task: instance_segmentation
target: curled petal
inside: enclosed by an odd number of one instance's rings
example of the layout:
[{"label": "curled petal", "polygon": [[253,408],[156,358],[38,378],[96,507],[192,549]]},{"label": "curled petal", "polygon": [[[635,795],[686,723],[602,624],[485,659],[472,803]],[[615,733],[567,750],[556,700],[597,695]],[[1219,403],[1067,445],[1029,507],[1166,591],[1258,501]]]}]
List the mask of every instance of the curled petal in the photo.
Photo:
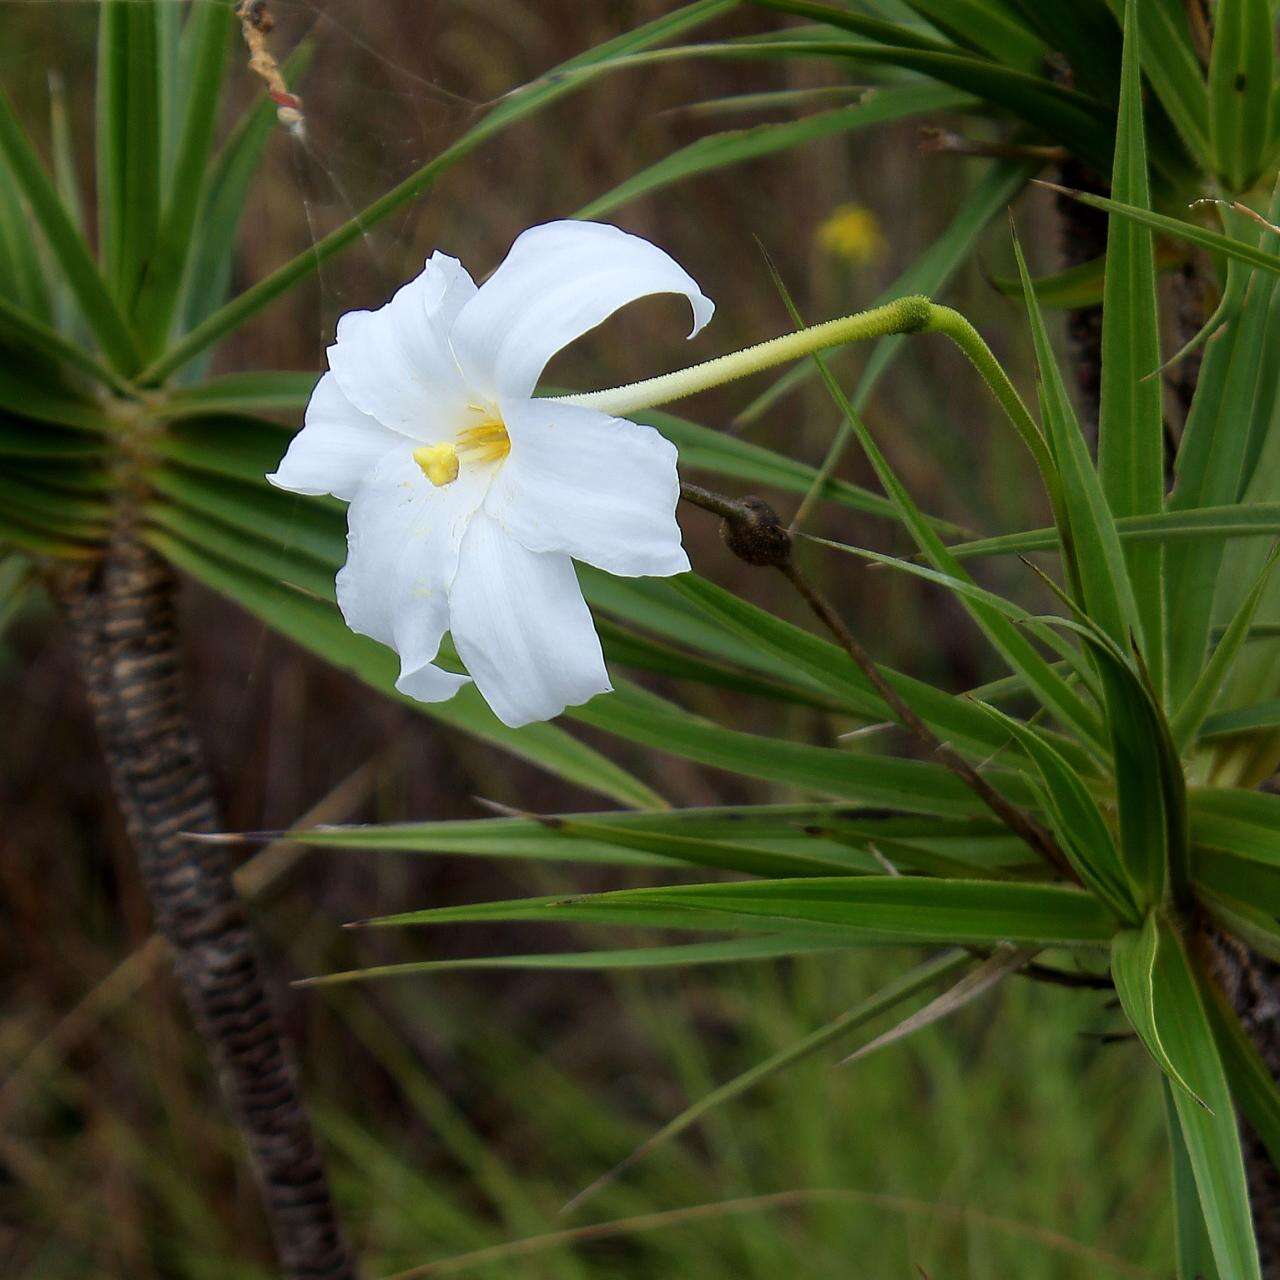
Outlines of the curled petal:
[{"label": "curled petal", "polygon": [[345,314],[338,323],[336,343],[328,349],[329,365],[345,396],[359,409],[387,427],[418,440],[434,440],[449,434],[465,411],[468,395],[447,338],[450,325],[477,287],[457,260],[436,252],[416,279],[401,288],[386,305],[375,311],[356,311]]},{"label": "curled petal", "polygon": [[381,425],[377,420],[359,411],[342,393],[333,375],[327,372],[319,381],[307,406],[304,427],[293,439],[276,472],[265,477],[275,486],[298,493],[311,495],[330,494],[350,502],[364,478],[384,455],[404,443],[403,437]]},{"label": "curled petal", "polygon": [[401,657],[401,676],[396,688],[422,700],[433,701],[449,697],[467,679],[428,667],[436,657],[442,636],[449,623],[449,590],[457,570],[459,549],[469,521],[484,496],[489,477],[473,470],[454,483],[440,488],[431,484],[413,458],[411,445],[407,442],[382,459],[359,488],[349,509],[348,560],[337,576],[337,601],[350,628],[395,649]]},{"label": "curled petal", "polygon": [[473,517],[465,539],[450,601],[452,635],[459,654],[486,701],[501,721],[511,727],[548,719],[611,688],[598,638],[570,559],[563,554],[531,552],[507,534],[496,521],[482,512]]},{"label": "curled petal", "polygon": [[561,552],[619,576],[666,576],[690,569],[675,514],[679,493],[676,448],[653,428],[550,400],[503,401],[501,408],[511,440],[511,451],[486,497],[485,507],[519,543],[534,552]]},{"label": "curled petal", "polygon": [[492,398],[528,398],[550,357],[626,304],[650,294],[675,293],[688,297],[695,319],[690,338],[710,320],[714,308],[691,277],[668,254],[647,241],[608,225],[562,220],[531,228],[517,238],[503,263],[462,308],[451,332],[452,345],[472,387]]}]

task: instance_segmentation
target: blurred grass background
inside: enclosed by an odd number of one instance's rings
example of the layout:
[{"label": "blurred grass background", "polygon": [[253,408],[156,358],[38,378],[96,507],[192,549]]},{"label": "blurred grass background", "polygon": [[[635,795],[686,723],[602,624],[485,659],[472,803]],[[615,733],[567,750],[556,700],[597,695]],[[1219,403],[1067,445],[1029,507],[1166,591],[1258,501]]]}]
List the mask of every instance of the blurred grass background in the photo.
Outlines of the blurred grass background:
[{"label": "blurred grass background", "polygon": [[[310,851],[300,858],[269,852],[257,913],[350,1227],[375,1276],[509,1240],[727,1199],[818,1189],[828,1194],[645,1226],[425,1273],[515,1277],[1083,1277],[1171,1271],[1158,1083],[1134,1044],[1104,1041],[1116,1023],[1100,994],[1011,983],[957,1020],[845,1071],[815,1059],[716,1113],[687,1140],[658,1152],[575,1218],[557,1218],[559,1206],[690,1101],[854,1003],[903,966],[899,955],[627,978],[482,974],[291,992],[291,978],[359,964],[565,944],[565,937],[341,932],[342,921],[418,905],[601,885],[600,873]],[[67,650],[50,605],[35,598],[0,637],[0,921],[0,967],[8,991],[0,1026],[0,1248],[4,1274],[31,1278],[267,1276],[256,1200],[158,948]],[[609,217],[671,250],[719,306],[712,329],[686,350],[686,318],[672,299],[641,303],[554,363],[548,379],[583,388],[627,381],[775,334],[787,325],[760,251],[767,249],[807,317],[825,318],[867,303],[937,236],[985,163],[921,153],[913,125],[872,131],[688,182]],[[276,135],[250,209],[234,277],[243,286],[312,241],[452,139],[491,100],[575,52],[672,8],[661,0],[582,5],[569,0],[274,0],[279,52],[309,37],[316,53],[305,83],[307,146]],[[596,799],[373,697],[203,592],[185,598],[192,698],[234,830],[283,828],[313,807],[328,821],[476,816],[475,795],[541,811],[597,807]],[[707,131],[796,115],[795,108],[707,115],[682,108],[735,94],[836,84],[821,67],[683,63],[623,73],[501,137],[409,210],[219,352],[219,368],[318,368],[338,314],[379,303],[438,246],[483,275],[523,226],[572,213],[635,171]],[[910,344],[866,414],[922,505],[975,529],[994,531],[1038,522],[1025,464],[962,363],[941,341]],[[813,563],[866,645],[904,669],[958,689],[996,674],[971,629],[943,594],[838,558]],[[91,127],[94,7],[90,0],[1,0],[0,76],[39,138],[50,72],[62,75],[85,140]],[[981,255],[947,290],[1016,370],[1028,368],[1018,314],[984,276],[1008,265],[1007,230],[997,218]],[[782,793],[612,743],[607,748],[679,804],[785,797]],[[750,428],[751,438],[817,463],[836,424],[829,403],[819,391],[785,399]],[[796,618],[791,602],[722,551],[710,519],[684,514],[693,561],[704,574]],[[700,690],[700,709],[745,728],[823,738],[821,718]],[[818,234],[833,209],[848,202],[871,209],[884,233],[883,250],[863,264],[839,259]],[[1020,226],[1042,270],[1055,264],[1050,206],[1033,195],[1020,202]],[[811,528],[861,545],[900,550],[883,525],[825,510]],[[724,429],[759,387],[734,387],[679,407],[691,418]],[[241,67],[228,114],[258,91]],[[850,454],[839,474],[867,484],[867,469]],[[990,569],[992,586],[1021,571],[1015,562]],[[768,25],[749,15],[725,24],[735,33]]]}]

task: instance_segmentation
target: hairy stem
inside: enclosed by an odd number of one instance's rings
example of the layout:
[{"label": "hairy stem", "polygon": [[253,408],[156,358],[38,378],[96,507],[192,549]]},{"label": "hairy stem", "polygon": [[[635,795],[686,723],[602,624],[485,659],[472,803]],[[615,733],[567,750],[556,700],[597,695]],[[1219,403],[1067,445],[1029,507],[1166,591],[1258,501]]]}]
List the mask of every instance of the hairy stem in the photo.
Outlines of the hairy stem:
[{"label": "hairy stem", "polygon": [[340,1228],[292,1062],[265,988],[256,945],[222,845],[188,839],[185,833],[210,833],[220,828],[208,772],[182,697],[174,601],[175,583],[166,565],[126,531],[116,536],[102,564],[61,584],[101,742],[160,931],[169,944],[182,992],[217,1067],[225,1099],[248,1145],[284,1274],[292,1280],[355,1280],[355,1266]]}]

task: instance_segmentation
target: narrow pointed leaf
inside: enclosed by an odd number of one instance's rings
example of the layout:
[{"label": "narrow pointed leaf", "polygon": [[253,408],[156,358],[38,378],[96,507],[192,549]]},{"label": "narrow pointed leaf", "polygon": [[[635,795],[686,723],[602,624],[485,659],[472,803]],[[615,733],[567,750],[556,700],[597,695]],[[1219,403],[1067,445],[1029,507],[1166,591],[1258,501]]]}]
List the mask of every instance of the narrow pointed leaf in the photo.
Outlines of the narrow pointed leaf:
[{"label": "narrow pointed leaf", "polygon": [[475,957],[397,963],[322,975],[293,983],[300,987],[330,986],[386,978],[399,978],[458,971],[493,970],[595,972],[665,968],[684,969],[698,965],[731,964],[834,951],[841,948],[831,939],[767,935],[707,942],[619,949],[602,949],[577,952]]},{"label": "narrow pointed leaf", "polygon": [[1055,462],[1061,478],[1061,500],[1068,527],[1058,529],[1064,546],[1069,548],[1068,563],[1082,609],[1123,650],[1140,624],[1138,611],[1113,516],[1071,404],[1049,341],[1020,245],[1015,237],[1014,245],[1040,371],[1044,417]]},{"label": "narrow pointed leaf", "polygon": [[604,921],[616,919],[662,927],[698,928],[709,931],[779,929],[787,922],[847,939],[851,944],[970,943],[978,945],[1004,941],[1030,945],[1103,946],[1115,931],[1114,921],[1091,896],[1072,888],[1001,881],[936,880],[912,877],[857,876],[755,881],[616,891],[583,897],[530,899],[413,911],[367,923],[390,926],[472,922],[482,920]]},{"label": "narrow pointed leaf", "polygon": [[1171,729],[1176,748],[1181,752],[1191,743],[1217,699],[1237,655],[1245,642],[1280,551],[1280,544],[1276,545],[1268,557],[1255,583],[1238,608],[1186,698],[1171,721]]},{"label": "narrow pointed leaf", "polygon": [[126,374],[137,368],[137,353],[133,339],[93,260],[86,241],[64,206],[28,137],[15,116],[7,96],[0,89],[0,147],[9,168],[49,246],[90,327],[113,366]]},{"label": "narrow pointed leaf", "polygon": [[952,1015],[985,994],[1011,974],[1024,967],[1036,952],[1031,949],[1001,948],[961,977],[952,987],[941,993],[921,1009],[845,1057],[838,1065],[842,1067],[850,1065]]},{"label": "narrow pointed leaf", "polygon": [[160,59],[155,0],[102,0],[99,9],[99,50],[97,80],[99,245],[105,273],[122,312],[131,314],[148,260],[154,250],[160,212]]},{"label": "narrow pointed leaf", "polygon": [[[1151,231],[1137,223],[1114,217],[1109,220],[1103,311],[1098,471],[1112,517],[1140,516],[1161,512],[1164,502],[1164,462],[1162,388],[1159,380],[1148,376],[1160,363],[1155,257]],[[1118,125],[1112,175],[1113,198],[1141,207],[1150,206],[1142,101],[1137,0],[1127,0]],[[1163,553],[1158,545],[1129,546],[1125,556],[1144,640],[1144,654],[1156,688],[1163,688],[1164,650]]]},{"label": "narrow pointed leaf", "polygon": [[1206,1230],[1221,1280],[1261,1280],[1260,1264],[1254,1236],[1237,1123],[1232,1097],[1193,969],[1180,939],[1170,931],[1170,944],[1159,947],[1155,980],[1155,1016],[1165,1048],[1182,1073],[1193,1081],[1206,1106],[1199,1105],[1183,1090],[1174,1090],[1172,1097],[1199,1197]]},{"label": "narrow pointed leaf", "polygon": [[1174,1086],[1202,1107],[1207,1105],[1194,1084],[1185,1077],[1179,1064],[1172,1060],[1161,1036],[1161,1019],[1157,1016],[1156,993],[1157,972],[1161,949],[1176,946],[1168,927],[1162,923],[1156,912],[1150,912],[1140,928],[1119,932],[1112,942],[1111,971],[1118,998],[1132,1026],[1161,1070]]},{"label": "narrow pointed leaf", "polygon": [[1016,738],[1039,772],[1046,794],[1047,808],[1060,844],[1084,884],[1099,896],[1121,920],[1135,921],[1138,917],[1133,897],[1112,833],[1094,798],[1061,754],[1035,729],[991,708],[986,708],[988,714],[999,721]]},{"label": "narrow pointed leaf", "polygon": [[204,3],[193,6],[183,38],[192,44],[191,75],[184,81],[180,100],[184,105],[181,132],[177,139],[168,198],[164,206],[154,249],[149,255],[134,313],[143,351],[151,355],[168,334],[193,240],[192,233],[200,202],[203,181],[208,165],[218,111],[219,93],[233,22],[233,10],[227,5]]},{"label": "narrow pointed leaf", "polygon": [[813,141],[842,135],[929,112],[959,109],[973,104],[973,100],[953,89],[925,83],[874,90],[860,103],[799,120],[713,134],[673,152],[582,207],[574,216],[586,219],[600,219],[639,198],[700,175],[797,148]]},{"label": "narrow pointed leaf", "polygon": [[[1204,508],[1190,508],[1119,519],[1114,523],[1122,543],[1145,541],[1165,544],[1181,540],[1233,539],[1280,534],[1280,503],[1242,503]],[[1036,551],[1057,551],[1061,545],[1055,528],[1042,528],[948,545],[952,554],[961,559],[981,556],[1019,554]]]},{"label": "narrow pointed leaf", "polygon": [[334,607],[277,584],[247,569],[228,565],[177,538],[152,530],[147,538],[163,556],[222,595],[227,596],[305,648],[353,674],[420,713],[491,742],[579,784],[627,804],[644,806],[660,803],[660,797],[616,765],[555,726],[543,723],[512,731],[499,723],[470,686],[446,703],[422,704],[393,691],[398,668],[394,653],[348,630]]},{"label": "narrow pointed leaf", "polygon": [[1175,1239],[1178,1280],[1219,1280],[1189,1157],[1168,1080],[1162,1080],[1162,1089],[1166,1110],[1171,1157],[1172,1190],[1174,1199]]},{"label": "narrow pointed leaf", "polygon": [[[1238,319],[1224,327],[1208,344],[1198,380],[1198,386],[1178,453],[1175,487],[1168,504],[1171,511],[1237,502],[1242,483],[1272,301],[1277,292],[1277,277],[1268,273],[1255,272]],[[1181,543],[1166,550],[1166,586],[1169,615],[1169,694],[1171,705],[1178,706],[1186,698],[1203,667],[1213,618],[1213,606],[1223,566],[1224,545],[1217,541]],[[1267,232],[1263,241],[1274,246],[1280,238]],[[1280,212],[1280,195],[1273,203],[1272,213]]]},{"label": "narrow pointed leaf", "polygon": [[1247,191],[1257,177],[1269,139],[1275,39],[1273,14],[1268,0],[1219,0],[1213,15],[1213,42],[1209,73],[1209,123],[1215,166],[1231,193]]}]

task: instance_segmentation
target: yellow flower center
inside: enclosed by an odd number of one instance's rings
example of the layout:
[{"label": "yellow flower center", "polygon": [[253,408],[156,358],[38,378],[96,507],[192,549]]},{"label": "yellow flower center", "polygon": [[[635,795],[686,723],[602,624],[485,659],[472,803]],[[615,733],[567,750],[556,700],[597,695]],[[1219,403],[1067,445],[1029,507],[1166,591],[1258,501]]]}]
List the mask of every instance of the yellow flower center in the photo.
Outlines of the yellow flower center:
[{"label": "yellow flower center", "polygon": [[421,446],[413,451],[412,455],[430,482],[437,487],[445,486],[457,479],[462,461],[472,464],[497,463],[510,453],[510,437],[502,420],[491,420],[459,432],[455,442]]}]

